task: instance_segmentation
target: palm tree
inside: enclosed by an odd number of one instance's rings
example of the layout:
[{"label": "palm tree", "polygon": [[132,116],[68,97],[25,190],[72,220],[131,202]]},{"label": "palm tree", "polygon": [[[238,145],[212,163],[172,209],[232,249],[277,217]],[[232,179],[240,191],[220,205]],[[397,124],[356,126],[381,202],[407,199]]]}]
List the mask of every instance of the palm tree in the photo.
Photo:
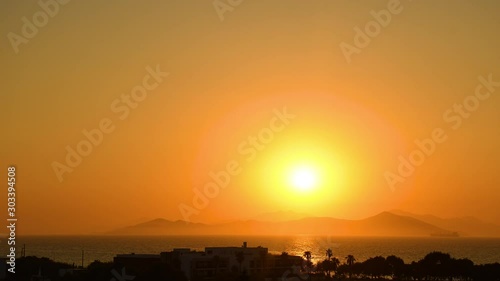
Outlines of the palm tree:
[{"label": "palm tree", "polygon": [[331,278],[331,272],[336,272],[340,263],[340,261],[336,258],[334,257],[330,259],[332,260],[325,259],[324,261],[320,262],[318,262],[317,269],[319,271],[323,271],[326,276],[328,276],[328,278]]},{"label": "palm tree", "polygon": [[326,250],[326,260],[320,263],[318,263],[318,267],[321,266],[322,270],[326,271],[326,275],[331,278],[330,271],[335,269],[331,261],[331,259],[333,255],[333,251],[330,248]]},{"label": "palm tree", "polygon": [[331,263],[332,265],[333,271],[336,271],[338,267],[340,264],[340,260],[338,258],[334,257],[331,259]]},{"label": "palm tree", "polygon": [[355,262],[356,260],[354,256],[353,255],[349,255],[344,259],[346,259],[346,263],[348,266],[352,266]]},{"label": "palm tree", "polygon": [[354,264],[356,260],[354,256],[353,255],[349,255],[344,259],[346,259],[346,263],[348,266],[349,275],[349,279],[351,279],[352,274],[352,270],[353,264]]},{"label": "palm tree", "polygon": [[330,260],[333,255],[333,252],[330,248],[326,250],[326,254],[327,260]]},{"label": "palm tree", "polygon": [[312,261],[312,253],[309,251],[305,251],[303,255],[303,256],[306,260],[306,264],[307,272],[310,273],[310,269],[312,264],[311,259]]}]

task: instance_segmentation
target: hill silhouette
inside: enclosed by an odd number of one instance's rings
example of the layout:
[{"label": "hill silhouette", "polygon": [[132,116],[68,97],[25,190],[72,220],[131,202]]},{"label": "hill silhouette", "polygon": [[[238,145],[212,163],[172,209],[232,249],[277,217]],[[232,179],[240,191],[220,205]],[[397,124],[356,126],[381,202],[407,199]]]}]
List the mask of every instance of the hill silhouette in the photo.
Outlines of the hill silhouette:
[{"label": "hill silhouette", "polygon": [[458,232],[460,236],[483,237],[500,237],[500,226],[490,223],[484,222],[476,218],[472,217],[450,218],[442,218],[437,216],[431,215],[419,215],[399,210],[392,210],[391,213],[401,216],[411,217],[430,224],[437,226],[441,228],[448,229],[454,232]]},{"label": "hill silhouette", "polygon": [[157,219],[126,227],[117,229],[106,234],[116,235],[321,235],[344,236],[375,236],[398,237],[426,237],[436,233],[451,233],[456,230],[447,229],[413,217],[400,215],[389,212],[384,212],[374,216],[359,220],[350,220],[327,217],[308,217],[294,220],[282,221],[271,221],[249,220],[217,224],[189,223],[181,220],[173,221],[162,219]]}]

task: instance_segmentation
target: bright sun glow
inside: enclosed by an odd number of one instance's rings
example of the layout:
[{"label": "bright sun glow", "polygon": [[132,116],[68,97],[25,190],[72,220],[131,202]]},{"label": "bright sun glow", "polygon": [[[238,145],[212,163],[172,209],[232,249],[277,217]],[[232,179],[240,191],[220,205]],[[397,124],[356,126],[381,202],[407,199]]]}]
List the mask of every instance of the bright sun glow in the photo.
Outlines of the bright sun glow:
[{"label": "bright sun glow", "polygon": [[290,178],[292,186],[297,189],[303,191],[308,191],[312,189],[316,186],[318,178],[317,179],[317,174],[313,169],[304,167],[301,167],[294,170],[293,171]]},{"label": "bright sun glow", "polygon": [[299,141],[303,133],[290,136],[293,141],[280,143],[272,153],[264,154],[256,162],[255,171],[258,176],[255,185],[260,187],[262,195],[270,199],[270,204],[278,209],[292,209],[298,212],[308,213],[312,210],[330,210],[333,204],[343,204],[349,194],[345,181],[347,172],[346,168],[352,164],[348,161],[344,161],[343,155],[329,142],[325,143],[317,140],[307,141]]}]

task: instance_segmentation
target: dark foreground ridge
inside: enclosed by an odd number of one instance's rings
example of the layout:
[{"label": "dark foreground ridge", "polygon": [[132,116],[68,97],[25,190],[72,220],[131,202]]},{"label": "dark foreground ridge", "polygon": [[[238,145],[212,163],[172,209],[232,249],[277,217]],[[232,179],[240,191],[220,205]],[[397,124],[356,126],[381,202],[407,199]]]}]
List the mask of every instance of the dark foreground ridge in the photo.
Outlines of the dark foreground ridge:
[{"label": "dark foreground ridge", "polygon": [[443,280],[500,281],[500,263],[476,265],[469,259],[456,259],[445,253],[437,252],[430,253],[417,262],[406,264],[401,258],[394,256],[383,257],[381,256],[373,257],[361,262],[351,255],[336,258],[331,249],[325,249],[324,259],[316,263],[312,263],[313,257],[308,250],[301,256],[290,255],[285,252],[277,255],[269,253],[266,247],[247,247],[246,241],[241,247],[207,247],[203,252],[184,248],[158,254],[129,254],[117,255],[112,262],[95,261],[85,268],[53,261],[47,258],[40,258],[31,256],[19,258],[16,262],[16,274],[7,272],[6,280],[29,281],[121,281],[129,280],[142,281],[172,280],[179,281],[230,281],[234,280],[263,281],[338,280]]}]

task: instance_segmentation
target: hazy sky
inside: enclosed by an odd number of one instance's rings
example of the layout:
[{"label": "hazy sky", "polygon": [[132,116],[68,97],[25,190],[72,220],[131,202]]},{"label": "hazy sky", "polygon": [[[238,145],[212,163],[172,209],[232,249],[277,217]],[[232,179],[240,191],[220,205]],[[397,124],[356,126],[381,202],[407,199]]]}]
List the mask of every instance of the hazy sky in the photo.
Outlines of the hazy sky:
[{"label": "hazy sky", "polygon": [[[173,1],[67,1],[47,1],[46,13],[37,1],[0,1],[0,56],[1,62],[0,117],[2,128],[0,159],[4,173],[12,163],[17,169],[17,195],[18,233],[94,233],[158,217],[183,220],[180,205],[197,211],[188,218],[197,222],[220,222],[280,210],[290,210],[315,215],[357,219],[395,208],[418,213],[431,213],[445,217],[470,215],[500,224],[498,205],[500,194],[499,160],[500,156],[500,22],[498,1],[294,1],[226,1]],[[434,130],[441,141],[413,173],[391,187],[386,178],[388,172],[398,176],[399,155],[406,159],[418,148],[414,141],[431,138]],[[194,204],[192,199],[212,181],[210,174],[228,169],[236,174],[230,176],[230,184],[216,192],[207,187],[209,197]],[[67,149],[86,151],[87,138],[82,131],[93,132],[99,127],[105,128],[101,142],[97,134],[90,151],[79,164],[67,165]],[[297,169],[314,173],[314,187],[304,192],[289,182]],[[68,167],[59,179],[54,167]],[[7,202],[5,191],[1,193],[0,202]],[[461,113],[457,106],[467,102]],[[346,45],[352,54],[345,56]]]}]

